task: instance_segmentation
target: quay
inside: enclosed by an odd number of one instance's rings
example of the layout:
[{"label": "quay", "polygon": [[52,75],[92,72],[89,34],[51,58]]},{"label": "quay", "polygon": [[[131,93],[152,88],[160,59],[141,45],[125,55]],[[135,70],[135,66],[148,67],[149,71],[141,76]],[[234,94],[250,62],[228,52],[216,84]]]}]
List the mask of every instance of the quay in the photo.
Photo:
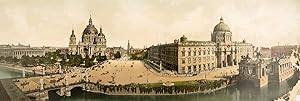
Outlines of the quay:
[{"label": "quay", "polygon": [[10,80],[12,79],[1,79],[0,82],[0,96],[1,100],[8,101],[31,101],[18,87]]}]

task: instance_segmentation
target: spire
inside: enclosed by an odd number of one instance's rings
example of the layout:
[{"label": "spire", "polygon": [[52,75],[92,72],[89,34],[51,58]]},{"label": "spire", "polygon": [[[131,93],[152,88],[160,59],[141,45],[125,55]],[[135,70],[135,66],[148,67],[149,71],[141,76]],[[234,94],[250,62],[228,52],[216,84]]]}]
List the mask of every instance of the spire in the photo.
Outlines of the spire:
[{"label": "spire", "polygon": [[90,13],[89,25],[92,25],[92,20],[91,15]]},{"label": "spire", "polygon": [[100,33],[102,33],[102,27],[100,27]]},{"label": "spire", "polygon": [[72,31],[71,37],[75,37],[74,30],[73,28]]},{"label": "spire", "polygon": [[220,22],[221,23],[225,22],[223,21],[223,17],[221,15]]}]

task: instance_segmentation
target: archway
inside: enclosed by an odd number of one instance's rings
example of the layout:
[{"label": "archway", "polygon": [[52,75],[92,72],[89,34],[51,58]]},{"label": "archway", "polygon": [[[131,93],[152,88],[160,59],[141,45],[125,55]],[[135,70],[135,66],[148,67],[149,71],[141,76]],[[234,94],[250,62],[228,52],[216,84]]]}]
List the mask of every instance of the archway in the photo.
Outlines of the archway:
[{"label": "archway", "polygon": [[87,56],[89,52],[88,48],[86,47],[85,46],[84,51],[85,56]]},{"label": "archway", "polygon": [[227,55],[227,62],[228,66],[232,66],[233,62],[232,64],[232,55]]}]

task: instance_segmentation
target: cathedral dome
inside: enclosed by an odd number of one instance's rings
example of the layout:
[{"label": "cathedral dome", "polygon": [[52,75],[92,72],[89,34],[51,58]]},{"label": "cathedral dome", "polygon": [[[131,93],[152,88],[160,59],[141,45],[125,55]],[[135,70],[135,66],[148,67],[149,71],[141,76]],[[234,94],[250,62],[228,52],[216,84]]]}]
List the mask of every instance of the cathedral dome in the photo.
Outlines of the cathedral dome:
[{"label": "cathedral dome", "polygon": [[214,27],[214,31],[219,31],[230,32],[230,29],[228,25],[224,23],[222,16],[220,19],[220,23],[219,23]]},{"label": "cathedral dome", "polygon": [[89,25],[86,25],[88,26],[84,29],[83,34],[84,36],[84,34],[91,35],[92,34],[97,35],[98,33],[98,31],[92,23],[92,19],[90,17],[89,21]]},{"label": "cathedral dome", "polygon": [[98,35],[96,34],[98,34],[98,30],[93,26],[95,25],[89,25],[84,29],[83,34],[91,35],[90,34]]}]

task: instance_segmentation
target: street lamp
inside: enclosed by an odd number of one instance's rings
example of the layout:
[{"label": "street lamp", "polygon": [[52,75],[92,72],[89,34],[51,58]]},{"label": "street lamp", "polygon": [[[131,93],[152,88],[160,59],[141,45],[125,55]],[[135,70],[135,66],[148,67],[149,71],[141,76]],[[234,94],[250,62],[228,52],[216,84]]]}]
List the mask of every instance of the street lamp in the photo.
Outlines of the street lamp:
[{"label": "street lamp", "polygon": [[147,68],[147,82],[148,84],[148,80],[149,68]]},{"label": "street lamp", "polygon": [[45,64],[41,64],[42,68],[42,76],[46,75],[45,74]]},{"label": "street lamp", "polygon": [[64,85],[65,83],[65,89],[64,98],[66,96],[67,90],[67,85],[68,87],[67,80],[67,73],[64,74],[65,81]]},{"label": "street lamp", "polygon": [[[65,65],[65,73],[67,73],[68,68],[69,70],[68,66],[69,65]],[[66,58],[65,62],[68,63],[70,61],[68,60],[70,59]]]},{"label": "street lamp", "polygon": [[41,94],[41,92],[42,94],[44,89],[43,84],[44,84],[43,81],[43,77],[41,77],[40,80],[40,87],[38,95],[39,93],[39,100],[41,97],[40,98]]},{"label": "street lamp", "polygon": [[62,73],[61,62],[62,61],[59,57],[59,59],[57,59],[57,63],[56,64],[58,65],[59,69],[59,73]]}]

